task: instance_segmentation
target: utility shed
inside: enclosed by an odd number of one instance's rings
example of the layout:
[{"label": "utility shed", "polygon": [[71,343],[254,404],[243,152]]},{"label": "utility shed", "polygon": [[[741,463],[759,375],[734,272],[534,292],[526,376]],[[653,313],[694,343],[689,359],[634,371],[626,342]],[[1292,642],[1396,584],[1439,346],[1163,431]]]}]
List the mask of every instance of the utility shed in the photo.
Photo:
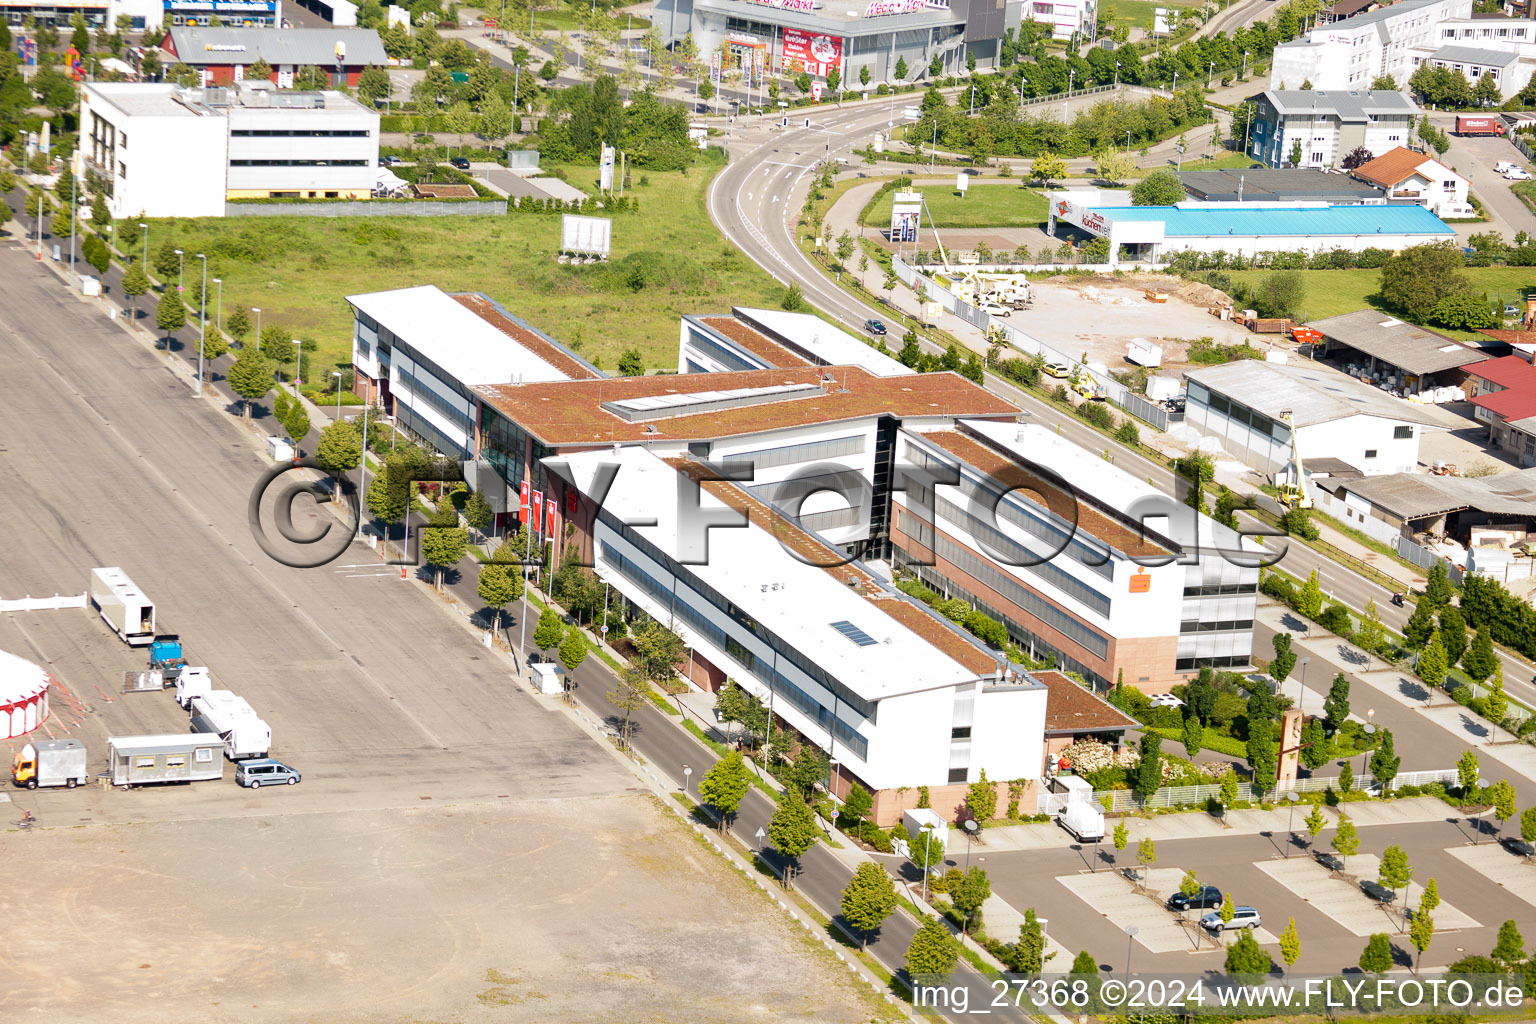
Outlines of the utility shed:
[{"label": "utility shed", "polygon": [[1311,322],[1305,325],[1322,333],[1325,341],[1324,356],[1333,360],[1367,362],[1373,377],[1386,376],[1403,379],[1403,388],[1411,393],[1420,393],[1434,387],[1459,385],[1468,377],[1462,368],[1490,359],[1486,352],[1442,333],[1385,315],[1375,310],[1367,309]]}]

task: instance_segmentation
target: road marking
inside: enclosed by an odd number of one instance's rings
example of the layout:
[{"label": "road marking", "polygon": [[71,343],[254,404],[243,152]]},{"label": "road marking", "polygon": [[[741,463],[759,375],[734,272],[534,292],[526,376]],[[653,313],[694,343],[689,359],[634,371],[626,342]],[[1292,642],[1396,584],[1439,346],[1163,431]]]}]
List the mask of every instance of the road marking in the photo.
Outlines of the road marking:
[{"label": "road marking", "polygon": [[805,165],[801,165],[782,161],[766,161],[763,166],[780,166],[798,169],[811,169]]},{"label": "road marking", "polygon": [[381,573],[347,574],[344,578],[359,578],[370,577],[389,576],[393,577],[395,574],[392,572],[383,572]]}]

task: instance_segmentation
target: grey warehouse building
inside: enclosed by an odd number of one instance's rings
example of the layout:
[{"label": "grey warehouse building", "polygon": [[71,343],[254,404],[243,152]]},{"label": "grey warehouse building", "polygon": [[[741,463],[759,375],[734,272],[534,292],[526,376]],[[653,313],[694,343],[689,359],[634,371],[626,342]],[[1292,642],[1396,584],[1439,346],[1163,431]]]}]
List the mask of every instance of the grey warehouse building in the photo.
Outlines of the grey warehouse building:
[{"label": "grey warehouse building", "polygon": [[836,67],[846,87],[857,87],[861,70],[868,67],[872,84],[895,81],[897,63],[905,59],[909,80],[925,73],[936,53],[942,61],[945,75],[965,67],[967,54],[974,54],[978,67],[996,67],[1005,28],[1019,29],[1023,6],[1020,0],[860,0],[835,6],[824,0],[657,0],[651,19],[669,46],[691,32],[699,53],[706,58],[719,50],[726,71],[793,75],[805,71],[821,79]]},{"label": "grey warehouse building", "polygon": [[1341,205],[1386,203],[1385,193],[1380,189],[1342,174],[1330,173],[1314,168],[1273,169],[1267,168],[1251,168],[1244,170],[1228,170],[1181,172],[1180,179],[1191,199],[1207,202],[1286,202],[1309,201]]}]

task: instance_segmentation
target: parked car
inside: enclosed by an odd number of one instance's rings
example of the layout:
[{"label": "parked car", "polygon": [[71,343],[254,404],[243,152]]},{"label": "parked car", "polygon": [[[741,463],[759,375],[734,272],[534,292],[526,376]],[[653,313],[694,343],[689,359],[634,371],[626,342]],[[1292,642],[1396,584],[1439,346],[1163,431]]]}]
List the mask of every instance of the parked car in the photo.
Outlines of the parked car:
[{"label": "parked car", "polygon": [[1381,903],[1393,903],[1398,896],[1395,891],[1372,880],[1363,880],[1360,884],[1362,892],[1371,900]]},{"label": "parked car", "polygon": [[1510,853],[1523,857],[1529,857],[1536,856],[1536,846],[1516,836],[1505,836],[1499,840],[1501,846]]},{"label": "parked car", "polygon": [[395,155],[391,155],[382,157],[381,164],[390,167],[401,166],[404,162],[402,157]]},{"label": "parked car", "polygon": [[1519,167],[1513,167],[1503,175],[1507,180],[1518,181],[1532,180],[1532,175],[1527,171]]},{"label": "parked car", "polygon": [[301,781],[301,774],[294,769],[274,759],[268,758],[259,758],[239,761],[236,772],[236,780],[239,785],[249,788],[258,788],[280,784],[295,785]]},{"label": "parked car", "polygon": [[1187,896],[1181,892],[1174,893],[1165,903],[1166,909],[1173,911],[1183,911],[1193,909],[1212,909],[1220,907],[1224,898],[1222,892],[1214,886],[1204,885],[1193,896]]},{"label": "parked car", "polygon": [[1505,305],[1503,309],[1503,315],[1506,317],[1519,317],[1523,314],[1521,308],[1515,304],[1510,303]]},{"label": "parked car", "polygon": [[1509,161],[1499,161],[1494,164],[1495,173],[1502,175],[1519,166],[1515,162]]},{"label": "parked car", "polygon": [[994,316],[1007,317],[1011,314],[1007,308],[996,302],[990,301],[983,301],[977,307],[983,312]]},{"label": "parked car", "polygon": [[883,336],[887,334],[887,328],[879,319],[869,319],[865,321],[864,328],[868,333],[878,336]]},{"label": "parked car", "polygon": [[1259,912],[1251,906],[1236,906],[1231,921],[1223,922],[1218,912],[1213,912],[1206,915],[1201,919],[1201,926],[1210,931],[1220,931],[1245,928],[1259,928],[1262,923]]},{"label": "parked car", "polygon": [[449,162],[453,167],[466,172],[470,170],[470,161],[466,158],[461,156],[451,157]]},{"label": "parked car", "polygon": [[1069,379],[1072,375],[1072,369],[1067,363],[1047,363],[1042,366],[1042,371],[1049,376],[1064,379]]}]

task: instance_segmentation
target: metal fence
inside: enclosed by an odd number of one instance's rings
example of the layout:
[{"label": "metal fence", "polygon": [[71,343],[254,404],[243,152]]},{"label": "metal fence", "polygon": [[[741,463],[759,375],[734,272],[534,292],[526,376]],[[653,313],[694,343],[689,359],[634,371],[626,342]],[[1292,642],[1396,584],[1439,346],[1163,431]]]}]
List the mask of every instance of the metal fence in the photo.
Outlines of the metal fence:
[{"label": "metal fence", "polygon": [[1449,562],[1435,551],[1424,547],[1405,537],[1399,536],[1395,538],[1397,554],[1404,559],[1427,570],[1437,563],[1443,563],[1447,569],[1451,582],[1455,584],[1460,584],[1465,574],[1464,570]]},{"label": "metal fence", "polygon": [[1511,135],[1510,140],[1515,147],[1529,160],[1536,161],[1536,150],[1530,145],[1523,140],[1515,136]]},{"label": "metal fence", "polygon": [[1166,431],[1171,418],[1168,410],[1150,401],[1144,397],[1128,391],[1121,406],[1127,412],[1148,423],[1160,431]]},{"label": "metal fence", "polygon": [[[1093,795],[1094,806],[1115,813],[1184,806],[1199,806],[1221,798],[1221,786],[1216,784],[1190,786],[1162,787],[1145,801],[1139,801],[1132,790],[1095,791]],[[1401,772],[1394,779],[1391,788],[1458,782],[1457,769]],[[1330,789],[1340,790],[1338,777],[1318,778],[1314,777],[1279,786],[1267,792],[1272,802],[1278,795],[1289,791],[1302,792],[1324,792]],[[1038,797],[1036,814],[1058,814],[1066,807],[1067,797],[1063,794],[1043,793]],[[1357,777],[1351,788],[1358,791],[1368,791],[1377,788],[1376,780],[1368,773]],[[1250,783],[1238,783],[1238,800],[1253,802],[1257,798]]]}]

